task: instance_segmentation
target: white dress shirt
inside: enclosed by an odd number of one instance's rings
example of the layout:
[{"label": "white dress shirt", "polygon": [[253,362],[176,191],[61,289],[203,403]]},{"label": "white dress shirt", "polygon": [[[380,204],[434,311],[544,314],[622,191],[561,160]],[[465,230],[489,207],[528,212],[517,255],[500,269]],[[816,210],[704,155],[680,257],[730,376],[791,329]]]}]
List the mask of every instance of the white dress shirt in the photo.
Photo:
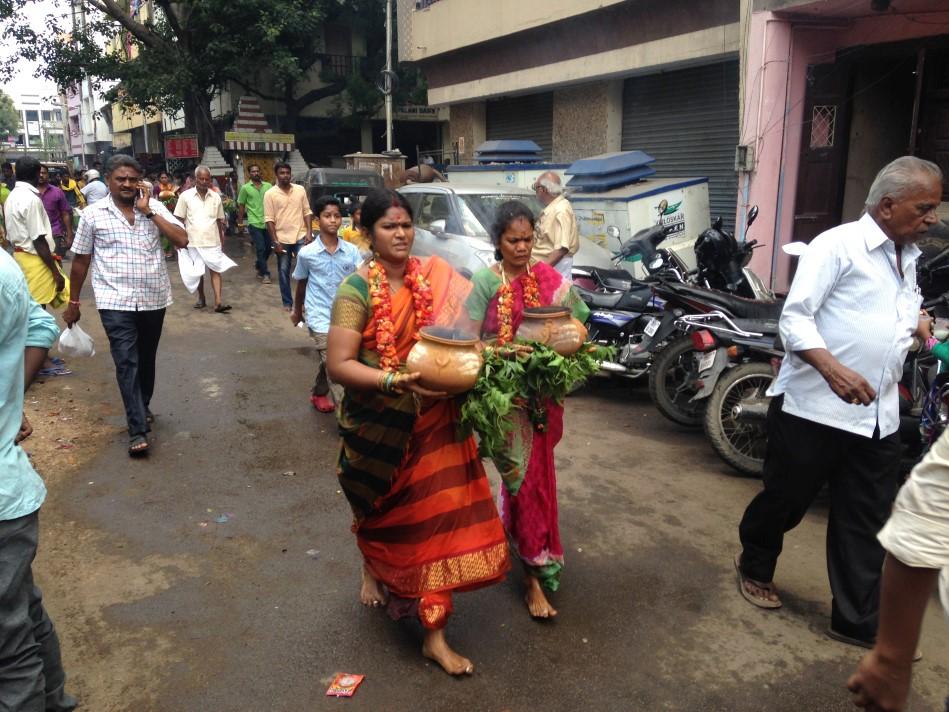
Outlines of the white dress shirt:
[{"label": "white dress shirt", "polygon": [[886,550],[905,565],[916,568],[941,569],[941,596],[944,607],[949,614],[949,429],[933,445],[926,457],[914,469],[911,475],[898,494],[890,519],[879,534],[878,539]]},{"label": "white dress shirt", "polygon": [[18,181],[8,197],[4,205],[5,224],[7,237],[14,247],[27,253],[37,255],[34,241],[40,236],[44,234],[51,253],[55,252],[55,243],[50,222],[37,188],[24,181]]},{"label": "white dress shirt", "polygon": [[[800,261],[780,319],[780,331],[786,352],[778,377],[769,391],[769,395],[784,394],[783,412],[870,438],[878,425],[881,439],[897,431],[899,426],[898,385],[906,356],[918,323],[921,298],[916,286],[916,261],[921,251],[911,244],[902,248],[902,279],[897,268],[895,243],[888,238],[868,213],[859,220],[838,226],[815,237]],[[802,360],[795,352],[821,348],[827,349],[840,363],[862,375],[878,395],[870,406],[848,404],[837,396],[817,370]]]},{"label": "white dress shirt", "polygon": [[225,220],[225,216],[220,195],[209,188],[202,197],[196,187],[183,191],[179,196],[174,212],[175,217],[184,219],[190,247],[198,248],[221,247],[219,220]]}]

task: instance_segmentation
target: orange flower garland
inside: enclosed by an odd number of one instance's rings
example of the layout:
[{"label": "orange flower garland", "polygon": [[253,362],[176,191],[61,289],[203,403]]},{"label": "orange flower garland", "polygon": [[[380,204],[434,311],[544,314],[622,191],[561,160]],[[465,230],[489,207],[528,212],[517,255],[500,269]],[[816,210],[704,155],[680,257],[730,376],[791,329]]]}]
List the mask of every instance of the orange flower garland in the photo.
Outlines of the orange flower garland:
[{"label": "orange flower garland", "polygon": [[433,323],[434,319],[433,308],[433,296],[431,288],[421,272],[421,262],[416,258],[410,258],[406,266],[404,281],[408,285],[412,295],[415,311],[415,322],[416,330],[413,336],[417,341],[420,337],[418,330]]},{"label": "orange flower garland", "polygon": [[[498,288],[498,327],[497,346],[503,346],[513,342],[513,318],[512,314],[513,300],[513,289],[511,284],[507,281],[503,266],[499,266],[503,284]],[[532,308],[541,306],[538,281],[528,265],[528,270],[524,278],[523,289],[523,299],[525,307]]]},{"label": "orange flower garland", "polygon": [[[383,371],[394,372],[399,370],[401,362],[396,349],[395,329],[392,314],[392,303],[390,286],[384,268],[373,258],[368,264],[369,272],[370,302],[376,327],[376,350],[380,358],[379,366]],[[411,291],[415,312],[415,339],[419,338],[418,329],[431,324],[433,320],[433,297],[430,285],[422,274],[420,261],[412,256],[407,262],[404,277],[404,283]]]}]

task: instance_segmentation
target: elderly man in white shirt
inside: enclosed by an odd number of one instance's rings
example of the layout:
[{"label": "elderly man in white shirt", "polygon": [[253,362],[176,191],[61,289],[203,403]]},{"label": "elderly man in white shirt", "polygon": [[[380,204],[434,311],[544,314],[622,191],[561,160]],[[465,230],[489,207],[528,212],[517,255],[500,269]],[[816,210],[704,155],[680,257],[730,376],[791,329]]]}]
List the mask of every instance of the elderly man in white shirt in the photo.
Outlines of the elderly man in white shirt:
[{"label": "elderly man in white shirt", "polygon": [[568,281],[572,279],[573,257],[580,248],[578,223],[571,204],[564,194],[559,175],[551,170],[539,176],[532,186],[536,196],[545,207],[537,218],[532,256],[545,262],[556,269]]},{"label": "elderly man in white shirt", "polygon": [[885,552],[875,537],[887,518],[897,490],[900,458],[898,388],[903,363],[913,336],[921,327],[915,269],[920,251],[914,244],[935,221],[942,194],[942,173],[936,165],[907,155],[882,168],[869,191],[864,217],[817,235],[801,259],[779,323],[787,355],[770,393],[773,397],[768,416],[768,446],[763,477],[764,488],[747,507],[739,528],[742,550],[735,559],[741,595],[760,608],[781,607],[773,577],[785,533],[798,524],[825,482],[829,482],[831,501],[827,538],[827,563],[833,599],[829,637],[847,643],[871,648],[877,632],[880,576]]},{"label": "elderly man in white shirt", "polygon": [[887,552],[882,578],[879,632],[874,649],[866,655],[848,684],[857,706],[873,710],[900,711],[905,708],[910,686],[913,655],[919,640],[924,613],[941,571],[941,597],[944,608],[949,614],[949,430],[940,437],[900,491],[889,520],[878,537]]},{"label": "elderly man in white shirt", "polygon": [[220,195],[211,189],[212,177],[208,166],[199,165],[195,170],[195,186],[182,192],[176,204],[174,215],[184,221],[188,236],[188,246],[179,252],[179,267],[184,284],[191,293],[198,292],[198,300],[194,308],[204,308],[206,304],[203,276],[206,268],[210,270],[215,313],[227,313],[232,307],[222,303],[222,272],[237,266],[222,250],[225,216]]}]

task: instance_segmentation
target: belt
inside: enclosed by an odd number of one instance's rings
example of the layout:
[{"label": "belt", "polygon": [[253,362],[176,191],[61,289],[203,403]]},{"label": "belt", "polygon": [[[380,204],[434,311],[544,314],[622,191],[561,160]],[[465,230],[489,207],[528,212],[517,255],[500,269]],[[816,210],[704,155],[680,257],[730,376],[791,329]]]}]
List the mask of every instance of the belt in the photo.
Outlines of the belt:
[{"label": "belt", "polygon": [[[28,254],[36,254],[34,253],[30,253],[23,249],[19,247],[15,247],[13,252],[18,252]],[[52,254],[53,259],[59,262],[62,262],[62,257],[54,254]]]}]

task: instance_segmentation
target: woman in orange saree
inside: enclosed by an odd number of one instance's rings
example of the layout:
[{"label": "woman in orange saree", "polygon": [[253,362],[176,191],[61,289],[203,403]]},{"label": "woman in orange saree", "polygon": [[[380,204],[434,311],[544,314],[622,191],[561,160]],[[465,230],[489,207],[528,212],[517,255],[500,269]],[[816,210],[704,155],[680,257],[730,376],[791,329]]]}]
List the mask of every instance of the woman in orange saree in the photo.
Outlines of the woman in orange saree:
[{"label": "woman in orange saree", "polygon": [[443,631],[452,610],[452,593],[486,586],[501,581],[509,568],[507,543],[473,439],[458,435],[459,403],[418,386],[417,375],[399,370],[417,339],[418,329],[427,324],[451,325],[460,314],[471,285],[436,256],[423,261],[409,256],[414,236],[411,208],[400,194],[387,190],[370,192],[363,204],[362,223],[373,246],[373,258],[341,283],[334,305],[328,342],[328,368],[332,378],[346,389],[338,414],[342,442],[338,465],[339,480],[354,513],[354,530],[364,561],[361,601],[368,606],[388,605],[390,616],[417,615],[425,630],[422,652],[452,674],[471,674],[472,662],[449,648]]}]

